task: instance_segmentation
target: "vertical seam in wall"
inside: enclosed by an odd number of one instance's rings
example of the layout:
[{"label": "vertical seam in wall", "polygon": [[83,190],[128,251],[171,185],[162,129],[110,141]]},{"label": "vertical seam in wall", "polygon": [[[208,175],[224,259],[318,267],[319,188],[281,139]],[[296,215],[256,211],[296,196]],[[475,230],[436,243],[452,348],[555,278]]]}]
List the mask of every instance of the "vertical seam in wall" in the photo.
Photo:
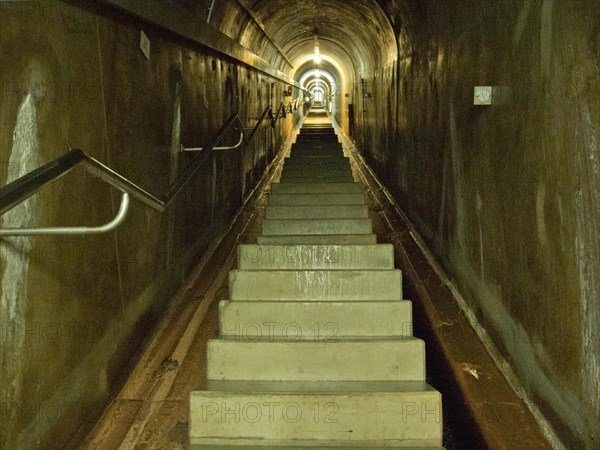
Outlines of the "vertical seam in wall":
[{"label": "vertical seam in wall", "polygon": [[[103,66],[101,47],[101,43],[99,31],[99,18],[96,16],[96,27],[97,41],[98,55],[99,69],[101,89],[102,109],[104,124],[104,134],[106,154],[106,163],[110,168],[110,159],[107,115],[106,106],[106,97],[104,81]],[[119,284],[119,289],[121,308],[121,314],[124,314],[125,310],[124,305],[124,298],[121,267],[120,260],[118,235],[117,230],[113,231],[115,242],[115,251],[117,267],[117,271]],[[115,214],[115,204],[112,188],[110,194],[112,210]]]}]

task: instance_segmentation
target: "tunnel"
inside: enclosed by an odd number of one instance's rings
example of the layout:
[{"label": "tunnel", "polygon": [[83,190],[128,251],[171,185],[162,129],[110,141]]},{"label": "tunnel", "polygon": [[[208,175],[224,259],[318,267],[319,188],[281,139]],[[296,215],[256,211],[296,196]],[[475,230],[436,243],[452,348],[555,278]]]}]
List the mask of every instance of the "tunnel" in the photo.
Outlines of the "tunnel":
[{"label": "tunnel", "polygon": [[[47,0],[0,2],[0,327],[0,448],[5,450],[239,448],[600,449],[600,3],[596,0]],[[265,320],[277,313],[284,321]]]}]

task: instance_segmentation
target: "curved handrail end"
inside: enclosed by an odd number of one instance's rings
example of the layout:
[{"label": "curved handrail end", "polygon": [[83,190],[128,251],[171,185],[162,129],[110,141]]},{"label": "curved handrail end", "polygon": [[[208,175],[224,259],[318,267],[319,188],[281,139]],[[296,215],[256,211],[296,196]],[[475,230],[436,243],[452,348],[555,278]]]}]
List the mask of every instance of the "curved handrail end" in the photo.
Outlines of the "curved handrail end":
[{"label": "curved handrail end", "polygon": [[12,228],[0,229],[0,237],[15,236],[30,236],[53,235],[80,235],[103,234],[114,230],[124,222],[128,214],[130,205],[130,195],[126,192],[122,192],[121,204],[118,212],[114,219],[104,225],[96,227],[64,227],[42,228]]}]

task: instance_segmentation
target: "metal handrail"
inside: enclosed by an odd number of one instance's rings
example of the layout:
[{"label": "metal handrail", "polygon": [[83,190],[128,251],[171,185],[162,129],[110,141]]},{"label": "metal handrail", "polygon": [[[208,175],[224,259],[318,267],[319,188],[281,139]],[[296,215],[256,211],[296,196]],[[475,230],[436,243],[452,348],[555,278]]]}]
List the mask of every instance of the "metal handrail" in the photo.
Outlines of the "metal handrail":
[{"label": "metal handrail", "polygon": [[[270,115],[269,119],[272,127],[274,127],[279,117],[281,111],[283,111],[283,118],[285,118],[285,111],[284,102],[281,102],[277,115],[274,119],[272,113],[272,108],[270,107],[265,110],[259,119],[256,126],[253,128],[245,128],[239,116],[236,118],[239,120],[234,120],[234,123],[240,132],[239,142],[232,146],[226,146],[214,147],[213,150],[231,150],[239,148],[243,142],[249,143],[252,139],[259,126],[268,114]],[[181,152],[194,152],[203,151],[205,147],[184,147],[182,144],[181,148]],[[248,135],[248,130],[253,130],[249,133]]]},{"label": "metal handrail", "polygon": [[263,120],[270,113],[271,126],[274,126],[279,117],[279,111],[276,117],[272,119],[272,107],[269,106],[263,113],[255,126],[249,134],[245,130],[238,114],[233,114],[218,131],[201,153],[194,157],[190,165],[183,171],[161,199],[156,197],[79,149],[72,149],[64,155],[17,179],[0,189],[0,216],[32,196],[45,186],[61,178],[78,167],[83,167],[86,171],[121,191],[122,195],[121,205],[118,213],[112,221],[100,227],[68,227],[46,228],[12,228],[0,229],[0,236],[59,235],[81,235],[105,233],[116,229],[126,218],[130,204],[130,198],[134,199],[152,209],[159,212],[165,211],[176,197],[218,147],[216,147],[230,127],[234,124],[241,126],[242,134],[247,143],[251,141]]}]

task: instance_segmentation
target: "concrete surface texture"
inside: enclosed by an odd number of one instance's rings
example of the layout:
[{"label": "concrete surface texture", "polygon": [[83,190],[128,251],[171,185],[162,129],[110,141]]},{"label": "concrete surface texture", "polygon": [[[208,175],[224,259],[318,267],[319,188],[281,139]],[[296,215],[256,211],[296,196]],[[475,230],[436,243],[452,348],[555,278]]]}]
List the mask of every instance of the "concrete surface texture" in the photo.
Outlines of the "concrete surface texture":
[{"label": "concrete surface texture", "polygon": [[[205,165],[164,216],[135,203],[126,222],[115,233],[90,237],[51,237],[3,239],[1,245],[2,303],[0,307],[1,343],[2,415],[0,447],[6,449],[63,448],[82,431],[88,432],[109,399],[118,391],[181,285],[218,236],[225,232],[244,199],[301,116],[301,109],[279,121],[275,129],[263,124],[253,143],[240,151],[222,152]],[[179,155],[179,146],[204,146],[230,115],[237,112],[247,126],[252,126],[270,102],[270,78],[248,67],[239,66],[222,56],[192,46],[113,12],[102,13],[61,2],[1,2],[0,7],[0,182],[4,184],[63,154],[69,146],[81,149],[160,198],[178,173],[188,165],[192,155]],[[35,206],[31,218],[24,204],[3,219],[3,226],[95,225],[107,222],[117,211],[119,194],[91,176],[76,171],[29,200]],[[139,48],[141,28],[151,38],[151,57],[148,61]],[[29,135],[28,144],[14,145],[15,136]],[[273,95],[280,99],[282,86],[277,84]],[[223,142],[236,140],[234,133]]]},{"label": "concrete surface texture", "polygon": [[[233,111],[250,127],[269,104],[286,103],[292,110],[273,128],[261,127],[252,146],[214,156],[167,214],[159,215],[135,204],[128,220],[115,233],[85,238],[22,238],[1,240],[1,346],[2,412],[0,448],[64,448],[87,433],[111,398],[115,396],[193,267],[207,256],[304,112],[305,95],[296,87],[285,97],[290,78],[326,93],[325,105],[402,208],[448,275],[446,282],[460,293],[470,314],[513,373],[555,448],[596,449],[600,440],[600,252],[599,245],[600,161],[600,2],[585,0],[464,1],[460,0],[217,0],[174,0],[167,2],[49,0],[0,3],[0,181],[3,185],[65,153],[66,148],[80,148],[159,197],[192,158],[178,153],[179,146],[203,146]],[[76,171],[1,218],[3,225],[91,225],[106,222],[118,209],[118,194],[96,179]],[[298,170],[289,180],[296,186],[311,182],[310,192],[294,187],[273,189],[272,204],[303,206],[309,193],[315,207],[335,206],[341,197],[356,206],[364,201],[344,172],[334,190],[328,189],[321,173],[330,167],[322,158],[335,142],[327,142],[303,158],[321,161],[312,177]],[[375,234],[297,235],[286,240],[279,235],[261,236],[257,244],[339,245],[375,244]],[[474,86],[494,86],[491,106],[473,106]],[[148,60],[139,48],[142,29],[152,43]],[[319,43],[322,62],[314,64],[315,41]],[[304,131],[316,127],[307,120]]]},{"label": "concrete surface texture", "polygon": [[[510,2],[460,1],[388,2],[384,5],[398,39],[398,60],[364,78],[370,95],[356,108],[367,112],[358,116],[354,137],[367,160],[391,192],[435,254],[482,327],[567,448],[593,449],[600,447],[600,266],[599,228],[600,180],[598,168],[600,129],[600,2],[575,1],[561,2],[546,0]],[[473,86],[486,85],[500,88],[492,106],[473,106]]]},{"label": "concrete surface texture", "polygon": [[[229,299],[220,303],[220,339],[209,339],[207,349],[206,386],[190,393],[189,435],[191,448],[225,445],[249,446],[259,442],[264,445],[296,447],[341,448],[356,446],[440,447],[442,443],[442,395],[425,382],[425,343],[412,335],[412,311],[410,302],[403,300],[400,272],[394,269],[393,261],[377,259],[375,252],[390,254],[391,246],[382,244],[365,247],[356,244],[346,246],[288,245],[284,253],[281,245],[243,246],[238,247],[238,269],[230,271]],[[360,255],[333,270],[313,268],[319,247],[327,256],[338,247],[341,253]],[[313,255],[313,260],[290,266],[288,254]],[[254,267],[247,262],[250,252],[258,256],[253,261],[273,260],[273,264],[265,268]],[[344,232],[333,233],[326,228],[337,229],[334,220],[316,234],[327,238]],[[292,147],[291,161],[314,144],[306,143],[299,147]],[[295,184],[283,178],[288,168],[285,162],[279,184]],[[297,230],[289,225],[284,237],[294,236]],[[371,219],[346,219],[350,222],[367,221],[372,229]],[[364,259],[370,260],[374,267],[363,269]],[[386,319],[377,314],[395,313]],[[311,169],[313,162],[307,162],[304,167]],[[264,219],[263,236],[267,232]],[[374,309],[366,309],[373,302]],[[322,407],[328,412],[322,416]]]}]

